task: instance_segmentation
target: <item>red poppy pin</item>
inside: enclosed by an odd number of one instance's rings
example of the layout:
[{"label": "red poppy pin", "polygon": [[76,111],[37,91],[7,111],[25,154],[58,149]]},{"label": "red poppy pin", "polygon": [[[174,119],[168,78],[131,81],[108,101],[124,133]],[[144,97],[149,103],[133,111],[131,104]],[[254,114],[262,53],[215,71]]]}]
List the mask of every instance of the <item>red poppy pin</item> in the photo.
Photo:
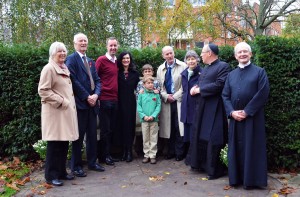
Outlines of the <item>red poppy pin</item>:
[{"label": "red poppy pin", "polygon": [[151,99],[154,101],[156,101],[156,98]]},{"label": "red poppy pin", "polygon": [[89,66],[91,67],[92,66],[92,62],[89,62]]}]

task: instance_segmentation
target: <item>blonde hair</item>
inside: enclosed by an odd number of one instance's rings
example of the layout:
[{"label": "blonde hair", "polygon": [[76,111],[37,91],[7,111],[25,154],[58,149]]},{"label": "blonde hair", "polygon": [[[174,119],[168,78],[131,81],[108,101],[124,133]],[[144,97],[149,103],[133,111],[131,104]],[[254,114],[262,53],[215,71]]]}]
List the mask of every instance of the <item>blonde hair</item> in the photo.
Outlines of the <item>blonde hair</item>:
[{"label": "blonde hair", "polygon": [[150,76],[143,78],[143,83],[146,83],[148,81],[152,81],[153,83],[154,79],[154,78]]}]

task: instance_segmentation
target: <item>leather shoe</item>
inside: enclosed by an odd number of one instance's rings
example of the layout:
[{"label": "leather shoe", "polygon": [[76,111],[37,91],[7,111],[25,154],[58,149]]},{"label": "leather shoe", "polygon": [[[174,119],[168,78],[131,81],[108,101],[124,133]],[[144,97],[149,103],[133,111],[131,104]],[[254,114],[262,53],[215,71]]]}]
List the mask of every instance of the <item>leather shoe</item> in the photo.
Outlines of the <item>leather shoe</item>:
[{"label": "leather shoe", "polygon": [[72,174],[66,174],[66,175],[60,178],[60,179],[65,180],[72,180],[76,177]]},{"label": "leather shoe", "polygon": [[128,151],[127,155],[126,162],[131,162],[133,160],[132,153],[131,151]]},{"label": "leather shoe", "polygon": [[78,177],[86,177],[87,176],[85,172],[81,169],[73,171],[73,174]]},{"label": "leather shoe", "polygon": [[110,165],[113,166],[114,165],[114,161],[109,157],[106,157],[105,160],[106,165]]},{"label": "leather shoe", "polygon": [[105,171],[105,168],[99,164],[95,164],[95,166],[89,167],[87,168],[90,170],[96,171],[100,172]]},{"label": "leather shoe", "polygon": [[185,158],[181,155],[177,155],[175,159],[177,161],[181,161]]},{"label": "leather shoe", "polygon": [[168,160],[173,159],[175,156],[175,154],[167,154],[169,155],[165,156],[165,159]]},{"label": "leather shoe", "polygon": [[110,160],[112,160],[114,162],[119,162],[120,160],[116,158],[112,158],[111,156],[108,156]]},{"label": "leather shoe", "polygon": [[50,181],[47,180],[47,182],[46,180],[47,184],[48,184],[56,186],[62,186],[63,184],[63,182],[57,179],[54,179]]}]

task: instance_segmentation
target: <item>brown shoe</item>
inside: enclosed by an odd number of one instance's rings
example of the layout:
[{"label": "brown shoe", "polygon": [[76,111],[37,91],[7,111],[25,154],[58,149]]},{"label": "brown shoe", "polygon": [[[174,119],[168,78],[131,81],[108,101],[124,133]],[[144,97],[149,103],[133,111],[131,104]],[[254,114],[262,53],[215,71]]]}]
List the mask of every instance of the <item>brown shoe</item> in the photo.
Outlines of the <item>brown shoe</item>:
[{"label": "brown shoe", "polygon": [[148,163],[150,159],[148,158],[144,158],[142,161],[142,163]]},{"label": "brown shoe", "polygon": [[156,164],[156,159],[155,158],[151,158],[150,161],[151,164]]}]

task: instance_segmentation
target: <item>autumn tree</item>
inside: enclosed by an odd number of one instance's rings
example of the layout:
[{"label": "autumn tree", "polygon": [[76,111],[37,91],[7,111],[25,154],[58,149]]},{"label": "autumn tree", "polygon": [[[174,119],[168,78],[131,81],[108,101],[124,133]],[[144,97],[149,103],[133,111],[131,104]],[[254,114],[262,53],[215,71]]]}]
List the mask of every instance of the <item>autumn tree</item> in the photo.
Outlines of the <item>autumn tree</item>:
[{"label": "autumn tree", "polygon": [[184,35],[192,36],[191,37],[192,40],[194,33],[201,25],[199,18],[200,18],[200,14],[199,10],[193,9],[191,3],[187,0],[181,0],[175,1],[175,5],[171,5],[167,2],[163,0],[153,0],[148,2],[149,7],[147,16],[141,17],[138,20],[138,24],[141,29],[146,29],[142,37],[147,38],[150,40],[155,40],[158,36],[160,42],[166,44],[172,45],[176,40]]},{"label": "autumn tree", "polygon": [[[121,44],[127,46],[138,46],[140,43],[139,31],[137,27],[135,19],[139,16],[140,1],[134,0],[101,0],[97,1],[81,0],[72,0],[74,1],[65,0],[7,0],[8,4],[5,8],[8,10],[6,23],[9,27],[11,31],[11,39],[12,43],[32,43],[37,44],[45,42],[51,42],[58,40],[70,45],[72,44],[73,35],[78,32],[84,32],[89,38],[90,42],[97,44],[104,45],[107,37],[112,36],[117,37]],[[4,9],[2,5],[2,10]]]},{"label": "autumn tree", "polygon": [[[265,31],[272,23],[281,21],[292,13],[300,12],[300,7],[299,0],[262,0],[256,1],[259,3],[250,3],[250,1],[234,0],[235,1],[223,0],[224,1],[218,0],[215,1],[208,1],[205,9],[204,18],[206,22],[210,21],[212,17],[216,20],[215,26],[218,27],[221,25],[224,30],[228,31],[237,36],[245,40],[254,39],[255,36],[264,34]],[[217,2],[222,9],[215,9]]]},{"label": "autumn tree", "polygon": [[283,36],[290,37],[300,37],[300,14],[292,14],[287,18],[285,26],[283,30]]}]

